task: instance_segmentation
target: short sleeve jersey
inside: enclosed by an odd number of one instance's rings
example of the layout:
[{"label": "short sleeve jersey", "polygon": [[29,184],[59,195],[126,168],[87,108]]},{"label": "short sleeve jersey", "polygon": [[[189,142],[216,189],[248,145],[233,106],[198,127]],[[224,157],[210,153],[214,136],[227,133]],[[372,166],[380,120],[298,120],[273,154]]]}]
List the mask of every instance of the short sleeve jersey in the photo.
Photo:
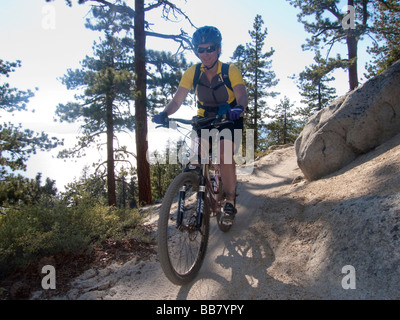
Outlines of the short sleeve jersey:
[{"label": "short sleeve jersey", "polygon": [[[196,89],[197,97],[199,104],[206,107],[215,107],[226,103],[231,104],[235,99],[234,92],[225,86],[219,85],[223,82],[221,72],[222,62],[218,61],[218,71],[216,76],[212,79],[211,84],[204,72],[204,67],[202,64],[199,81]],[[196,68],[195,64],[185,71],[180,82],[179,86],[189,90],[193,88],[193,82]],[[235,65],[231,64],[229,68],[229,79],[230,79],[232,88],[240,84],[244,84],[241,72]]]}]

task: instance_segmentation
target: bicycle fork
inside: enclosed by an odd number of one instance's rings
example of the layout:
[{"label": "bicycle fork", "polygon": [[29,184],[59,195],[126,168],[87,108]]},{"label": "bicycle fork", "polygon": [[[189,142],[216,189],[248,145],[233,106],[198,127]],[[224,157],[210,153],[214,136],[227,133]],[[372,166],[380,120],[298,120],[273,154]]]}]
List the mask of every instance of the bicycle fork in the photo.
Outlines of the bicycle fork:
[{"label": "bicycle fork", "polygon": [[[205,180],[204,176],[200,176],[199,188],[197,196],[196,211],[195,229],[200,229],[202,224],[202,217],[204,209],[204,203],[206,187],[205,186]],[[182,224],[185,207],[184,206],[187,187],[185,184],[179,191],[178,206],[176,225],[176,228],[180,228]]]},{"label": "bicycle fork", "polygon": [[197,197],[196,216],[196,223],[195,227],[198,229],[200,229],[202,222],[202,217],[204,210],[204,203],[206,187],[205,186],[205,179],[203,175],[200,176],[198,195]]},{"label": "bicycle fork", "polygon": [[182,186],[179,192],[178,205],[177,217],[176,224],[176,228],[178,228],[181,226],[183,217],[184,208],[184,204],[187,186],[185,185],[183,186]]}]

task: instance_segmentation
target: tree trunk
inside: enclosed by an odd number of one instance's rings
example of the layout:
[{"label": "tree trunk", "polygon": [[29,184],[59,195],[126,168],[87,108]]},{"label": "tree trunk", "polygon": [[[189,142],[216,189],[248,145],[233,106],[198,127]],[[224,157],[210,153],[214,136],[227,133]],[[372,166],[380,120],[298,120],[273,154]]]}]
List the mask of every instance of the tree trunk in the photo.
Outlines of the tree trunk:
[{"label": "tree trunk", "polygon": [[[347,40],[348,56],[349,60],[355,59],[354,60],[354,62],[350,65],[349,70],[349,80],[350,90],[354,90],[358,86],[359,82],[358,81],[357,60],[357,55],[358,39],[355,33],[355,31],[350,28],[348,29],[347,30]],[[348,5],[354,7],[354,0],[348,0]]]},{"label": "tree trunk", "polygon": [[283,143],[284,145],[288,143],[288,133],[287,116],[287,108],[288,107],[284,106],[284,118],[283,135]]},{"label": "tree trunk", "polygon": [[258,85],[259,66],[258,47],[259,49],[258,39],[256,39],[255,47],[256,49],[256,54],[255,52],[256,58],[255,83],[253,84],[255,85],[254,106],[254,147],[256,150],[259,149],[258,142],[258,121],[259,123],[258,114],[258,93],[259,87],[258,89],[259,83]]},{"label": "tree trunk", "polygon": [[145,41],[146,41],[144,25],[145,25],[144,0],[135,0],[134,30],[135,46],[135,122],[136,138],[137,160],[137,167],[139,191],[139,201],[140,205],[151,203],[150,167],[147,158],[148,147],[147,136],[147,124],[146,91],[146,72],[145,49]]},{"label": "tree trunk", "polygon": [[107,186],[108,202],[109,206],[116,206],[116,189],[114,167],[114,161],[113,140],[114,136],[113,129],[113,98],[111,93],[108,93],[106,97],[106,111],[107,143]]},{"label": "tree trunk", "polygon": [[358,81],[357,60],[357,53],[358,41],[356,37],[357,36],[351,35],[351,31],[350,31],[347,37],[347,41],[348,53],[349,60],[354,59],[354,62],[350,65],[349,70],[349,80],[350,90],[353,90],[358,87],[359,82]]},{"label": "tree trunk", "polygon": [[[258,88],[258,84],[256,83],[255,88],[254,107],[254,120],[253,118],[254,124],[254,146],[257,150],[258,148],[258,109],[258,91],[257,93]],[[257,82],[257,80],[255,81]]]}]

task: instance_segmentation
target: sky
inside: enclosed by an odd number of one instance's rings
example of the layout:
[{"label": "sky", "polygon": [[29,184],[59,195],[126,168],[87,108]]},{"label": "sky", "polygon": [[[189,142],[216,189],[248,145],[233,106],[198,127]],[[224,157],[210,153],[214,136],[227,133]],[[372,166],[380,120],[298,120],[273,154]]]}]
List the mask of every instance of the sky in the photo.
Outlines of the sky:
[{"label": "sky", "polygon": [[[0,113],[0,122],[9,121],[22,124],[23,128],[27,128],[64,139],[66,148],[76,144],[76,138],[79,133],[79,124],[71,124],[54,122],[55,111],[57,104],[73,101],[74,91],[68,91],[59,79],[70,69],[80,68],[80,62],[88,55],[92,55],[93,41],[98,40],[100,34],[85,28],[84,23],[89,9],[89,5],[79,5],[73,0],[73,7],[68,7],[63,0],[47,3],[43,0],[0,0],[0,59],[7,61],[21,60],[22,65],[5,80],[18,89],[23,90],[39,88],[27,106],[29,111],[10,114]],[[221,61],[229,61],[237,46],[251,42],[249,34],[257,14],[261,15],[268,33],[265,43],[265,52],[272,47],[276,51],[272,57],[272,69],[280,80],[279,84],[274,90],[281,92],[279,96],[267,102],[271,106],[277,105],[286,95],[294,105],[299,105],[301,99],[296,84],[288,77],[301,72],[307,66],[313,63],[313,53],[301,50],[301,46],[310,35],[305,32],[302,24],[297,21],[298,9],[293,7],[285,0],[177,0],[173,2],[185,12],[195,26],[214,25],[222,32],[223,42]],[[33,179],[38,171],[42,173],[43,180],[48,177],[56,181],[57,188],[62,191],[66,184],[81,176],[83,166],[90,165],[98,156],[98,150],[92,150],[86,158],[71,160],[56,159],[61,147],[48,152],[40,152],[28,161],[28,170],[22,174]],[[181,28],[190,35],[196,30],[182,18],[175,22],[167,22],[160,18],[160,11],[150,11],[145,17],[151,24],[152,31],[168,34],[179,34]],[[150,151],[164,149],[167,139],[177,137],[176,133],[166,129],[156,129],[150,121],[148,138]],[[173,41],[147,37],[147,49],[164,50],[176,53],[177,46]],[[334,74],[337,94],[342,95],[348,91],[348,81],[346,72],[339,71]],[[121,138],[130,150],[136,152],[134,132]],[[369,57],[364,53],[366,45],[360,44],[360,67],[364,66]],[[174,115],[191,117],[193,110],[182,108]],[[346,58],[345,45],[334,47],[332,56],[339,52]],[[187,60],[196,62],[195,55],[186,52]],[[359,75],[364,74],[360,68]]]}]

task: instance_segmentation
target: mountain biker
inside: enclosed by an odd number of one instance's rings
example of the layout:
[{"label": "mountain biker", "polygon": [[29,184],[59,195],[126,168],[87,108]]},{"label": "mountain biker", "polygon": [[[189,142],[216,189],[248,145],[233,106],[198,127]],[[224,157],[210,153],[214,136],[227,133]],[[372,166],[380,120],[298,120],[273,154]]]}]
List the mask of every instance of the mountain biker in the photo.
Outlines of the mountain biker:
[{"label": "mountain biker", "polygon": [[[223,209],[224,214],[221,218],[229,223],[233,221],[237,211],[235,207],[236,187],[236,172],[235,163],[233,157],[235,129],[243,130],[243,114],[248,102],[248,98],[244,82],[241,74],[238,68],[233,65],[229,65],[229,77],[231,89],[224,85],[224,81],[221,74],[222,62],[218,60],[221,53],[222,36],[220,32],[217,28],[210,26],[205,26],[198,29],[193,35],[192,42],[196,56],[201,60],[201,71],[199,81],[196,87],[198,104],[198,110],[197,115],[203,117],[208,117],[223,113],[227,113],[228,118],[235,123],[221,126],[218,130],[227,129],[231,131],[231,138],[225,137],[221,134],[220,141],[220,170],[226,196],[226,203]],[[193,87],[196,70],[196,64],[185,71],[183,75],[178,88],[171,102],[168,103],[162,112],[153,117],[153,122],[160,124],[166,123],[168,116],[176,112],[180,107],[184,101],[189,91]],[[231,139],[232,148],[225,148],[228,150],[233,150],[226,155],[223,140]]]}]

